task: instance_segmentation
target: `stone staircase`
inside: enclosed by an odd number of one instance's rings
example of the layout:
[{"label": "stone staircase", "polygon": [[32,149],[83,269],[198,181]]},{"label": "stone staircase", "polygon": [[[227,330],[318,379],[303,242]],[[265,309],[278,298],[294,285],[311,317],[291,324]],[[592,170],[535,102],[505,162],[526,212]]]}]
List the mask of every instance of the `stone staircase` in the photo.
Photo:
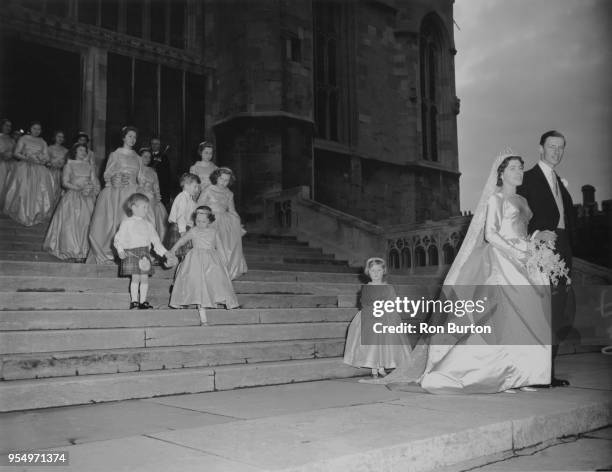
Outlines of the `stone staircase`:
[{"label": "stone staircase", "polygon": [[[235,310],[207,310],[210,325],[201,326],[196,309],[173,310],[167,307],[173,271],[159,268],[150,283],[150,301],[157,309],[148,311],[129,310],[128,279],[117,277],[117,267],[64,263],[40,250],[45,230],[43,226],[25,228],[5,217],[0,218],[0,411],[12,411],[119,400],[356,376],[364,372],[342,364],[345,331],[356,310],[358,291],[361,283],[358,270],[293,238],[250,234],[245,237],[244,246],[249,272],[233,283],[242,308]],[[401,296],[422,296],[425,290],[435,290],[436,276],[402,277],[391,278]]]}]

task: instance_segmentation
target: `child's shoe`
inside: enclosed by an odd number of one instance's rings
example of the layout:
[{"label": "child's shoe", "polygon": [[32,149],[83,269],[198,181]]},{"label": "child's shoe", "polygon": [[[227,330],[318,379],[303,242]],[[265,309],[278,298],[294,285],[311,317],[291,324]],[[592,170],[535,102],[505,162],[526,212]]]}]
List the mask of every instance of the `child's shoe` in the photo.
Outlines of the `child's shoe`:
[{"label": "child's shoe", "polygon": [[139,304],[138,308],[141,309],[152,309],[155,308],[151,305],[150,305],[148,301],[146,301],[144,302]]},{"label": "child's shoe", "polygon": [[139,302],[131,302],[130,305],[130,309],[135,309],[139,308]]}]

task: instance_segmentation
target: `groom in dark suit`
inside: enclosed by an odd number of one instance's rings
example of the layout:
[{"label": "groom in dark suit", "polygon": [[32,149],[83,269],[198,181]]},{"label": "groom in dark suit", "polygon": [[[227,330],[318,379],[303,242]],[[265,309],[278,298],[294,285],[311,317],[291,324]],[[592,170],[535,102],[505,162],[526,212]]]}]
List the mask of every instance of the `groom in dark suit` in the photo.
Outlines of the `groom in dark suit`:
[{"label": "groom in dark suit", "polygon": [[[570,277],[572,266],[572,255],[570,239],[574,224],[573,203],[570,195],[562,181],[555,171],[555,167],[560,163],[563,157],[566,141],[564,136],[560,132],[552,130],[542,134],[540,141],[540,160],[534,167],[524,173],[523,182],[517,189],[517,193],[525,198],[533,214],[528,230],[535,238],[543,240],[554,240],[557,252],[570,270]],[[568,306],[568,295],[571,289],[563,278],[556,287],[551,285],[552,293],[551,303],[552,307],[551,319],[552,337],[552,378],[550,387],[569,386],[569,381],[556,378],[554,374],[554,363],[560,342],[566,337],[572,326],[574,314],[572,308]]]}]

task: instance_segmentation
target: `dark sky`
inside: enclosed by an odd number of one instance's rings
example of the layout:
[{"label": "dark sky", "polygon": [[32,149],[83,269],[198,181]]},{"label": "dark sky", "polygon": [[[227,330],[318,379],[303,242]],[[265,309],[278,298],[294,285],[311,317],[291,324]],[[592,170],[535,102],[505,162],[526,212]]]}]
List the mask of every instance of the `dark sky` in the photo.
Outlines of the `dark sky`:
[{"label": "dark sky", "polygon": [[582,203],[581,185],[588,184],[595,186],[597,201],[612,199],[612,0],[456,0],[454,16],[460,30],[455,27],[457,96],[462,100],[458,120],[461,210],[473,210],[493,160],[504,147],[510,146],[525,159],[527,169],[537,163],[539,136],[550,128],[560,130],[568,138],[564,159],[557,170],[560,176],[567,179],[575,203]]}]

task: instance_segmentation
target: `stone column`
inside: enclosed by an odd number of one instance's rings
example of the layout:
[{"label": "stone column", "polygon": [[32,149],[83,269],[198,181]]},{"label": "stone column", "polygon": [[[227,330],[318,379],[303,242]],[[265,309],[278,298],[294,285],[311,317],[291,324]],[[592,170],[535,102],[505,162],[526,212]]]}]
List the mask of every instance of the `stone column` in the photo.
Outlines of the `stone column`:
[{"label": "stone column", "polygon": [[83,90],[81,120],[81,128],[90,135],[91,140],[90,144],[96,158],[96,164],[100,173],[103,172],[102,167],[105,161],[107,152],[105,148],[106,118],[107,90],[107,51],[96,47],[89,47],[83,57]]}]

